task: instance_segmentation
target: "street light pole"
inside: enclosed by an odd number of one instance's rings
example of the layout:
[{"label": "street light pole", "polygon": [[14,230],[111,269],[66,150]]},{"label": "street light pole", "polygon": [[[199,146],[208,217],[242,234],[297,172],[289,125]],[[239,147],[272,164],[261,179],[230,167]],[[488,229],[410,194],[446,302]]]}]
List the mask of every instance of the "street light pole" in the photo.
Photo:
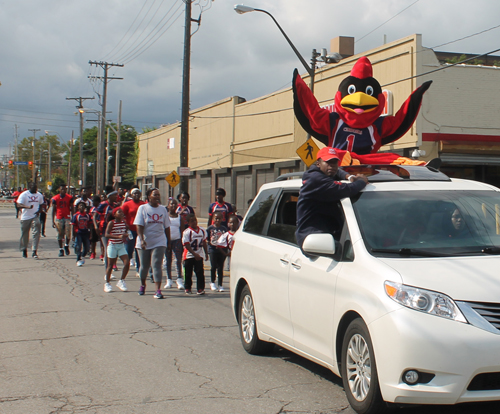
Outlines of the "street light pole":
[{"label": "street light pole", "polygon": [[248,6],[240,5],[234,5],[234,9],[238,14],[242,14],[255,11],[264,13],[268,15],[274,22],[283,35],[302,64],[312,79],[314,75],[313,70],[307,63],[291,41],[272,14],[262,9],[253,8]]},{"label": "street light pole", "polygon": [[283,35],[302,64],[306,70],[310,77],[310,87],[311,91],[314,91],[314,85],[316,65],[318,61],[318,57],[322,57],[320,60],[326,63],[335,63],[339,62],[342,58],[340,54],[336,53],[328,56],[326,54],[326,50],[325,48],[322,54],[317,52],[316,49],[313,49],[312,54],[311,62],[310,67],[281,27],[275,18],[270,13],[265,10],[243,5],[235,5],[234,9],[238,14],[242,14],[255,11],[264,13],[268,15],[272,19]]}]

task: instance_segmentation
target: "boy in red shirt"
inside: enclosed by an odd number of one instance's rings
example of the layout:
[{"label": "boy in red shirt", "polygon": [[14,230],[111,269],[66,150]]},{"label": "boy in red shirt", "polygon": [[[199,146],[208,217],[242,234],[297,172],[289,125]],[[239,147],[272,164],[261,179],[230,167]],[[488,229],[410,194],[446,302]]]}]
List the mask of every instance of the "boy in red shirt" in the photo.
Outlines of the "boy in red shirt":
[{"label": "boy in red shirt", "polygon": [[[61,184],[59,190],[59,194],[52,198],[52,204],[53,208],[52,213],[53,228],[57,228],[58,232],[58,237],[57,237],[60,250],[59,257],[70,254],[69,247],[69,240],[71,236],[71,229],[72,203],[73,197],[68,194],[66,184]],[[63,249],[63,239],[65,239],[64,250]]]}]

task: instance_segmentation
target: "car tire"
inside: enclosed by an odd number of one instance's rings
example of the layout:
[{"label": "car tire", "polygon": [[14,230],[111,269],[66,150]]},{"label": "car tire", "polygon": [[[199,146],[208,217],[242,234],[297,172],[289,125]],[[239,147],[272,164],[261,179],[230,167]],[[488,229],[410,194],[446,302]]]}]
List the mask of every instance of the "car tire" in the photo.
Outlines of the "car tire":
[{"label": "car tire", "polygon": [[381,396],[373,347],[367,326],[360,317],[350,323],[343,339],[341,359],[341,373],[344,389],[348,400],[352,408],[359,414],[374,414],[383,412],[387,406]]},{"label": "car tire", "polygon": [[252,294],[247,284],[241,292],[238,309],[238,316],[240,336],[243,347],[249,354],[258,355],[264,354],[270,352],[273,347],[273,344],[260,340],[257,331],[257,322],[255,314],[254,304]]}]

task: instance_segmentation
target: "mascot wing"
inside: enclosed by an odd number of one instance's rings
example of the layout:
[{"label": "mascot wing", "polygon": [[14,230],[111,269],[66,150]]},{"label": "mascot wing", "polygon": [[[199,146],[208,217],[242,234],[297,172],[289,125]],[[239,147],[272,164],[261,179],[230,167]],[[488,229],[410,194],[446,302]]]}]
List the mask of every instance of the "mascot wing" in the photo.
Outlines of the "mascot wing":
[{"label": "mascot wing", "polygon": [[395,141],[402,137],[410,128],[414,122],[418,114],[424,94],[431,85],[432,81],[425,82],[411,94],[394,116],[386,116],[381,118],[383,119],[380,133],[381,139],[381,144],[385,145]]},{"label": "mascot wing", "polygon": [[330,118],[331,112],[320,107],[317,100],[314,95],[295,69],[293,75],[292,83],[294,98],[294,109],[295,115],[304,130],[309,134],[317,139],[325,145],[329,145],[329,138],[331,129],[330,124]]}]

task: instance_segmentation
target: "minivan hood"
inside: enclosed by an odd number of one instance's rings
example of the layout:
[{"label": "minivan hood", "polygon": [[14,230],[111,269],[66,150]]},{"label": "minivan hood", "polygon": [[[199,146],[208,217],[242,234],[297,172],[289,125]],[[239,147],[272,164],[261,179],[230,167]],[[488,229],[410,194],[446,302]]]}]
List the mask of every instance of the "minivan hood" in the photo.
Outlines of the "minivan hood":
[{"label": "minivan hood", "polygon": [[478,302],[500,302],[500,256],[471,256],[473,257],[419,258],[378,258],[384,263],[400,273],[402,280],[404,284],[435,291],[443,293],[455,300]]}]

